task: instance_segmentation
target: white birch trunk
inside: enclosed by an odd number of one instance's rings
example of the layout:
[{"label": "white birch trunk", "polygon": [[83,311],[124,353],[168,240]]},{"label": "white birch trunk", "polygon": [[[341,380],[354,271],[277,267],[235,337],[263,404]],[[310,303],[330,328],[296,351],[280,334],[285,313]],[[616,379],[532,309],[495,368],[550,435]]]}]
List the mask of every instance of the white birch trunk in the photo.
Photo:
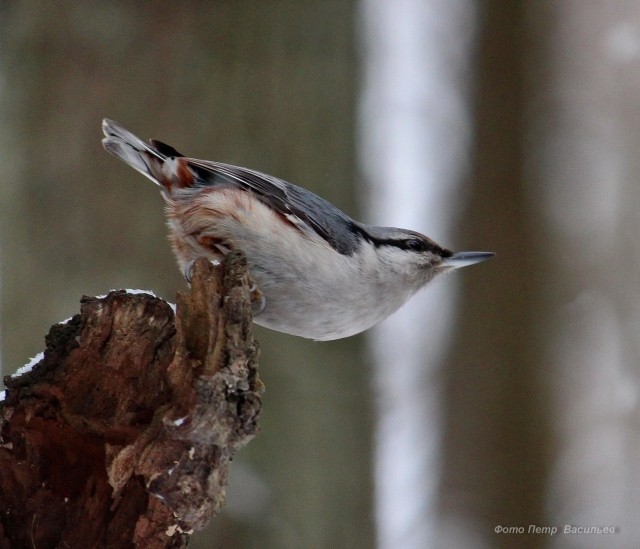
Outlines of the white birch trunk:
[{"label": "white birch trunk", "polygon": [[[466,174],[470,132],[470,120],[466,81],[473,31],[474,13],[469,2],[462,0],[361,0],[361,46],[364,68],[364,80],[360,108],[360,165],[366,180],[370,221],[379,224],[409,228],[423,232],[447,246],[452,245],[451,230],[463,193],[459,183]],[[377,423],[375,441],[375,499],[377,536],[379,549],[424,549],[435,537],[435,501],[438,484],[438,461],[440,434],[439,387],[434,375],[449,342],[455,299],[455,280],[451,278],[435,283],[376,329],[370,340],[375,366],[375,387],[377,394]]]}]

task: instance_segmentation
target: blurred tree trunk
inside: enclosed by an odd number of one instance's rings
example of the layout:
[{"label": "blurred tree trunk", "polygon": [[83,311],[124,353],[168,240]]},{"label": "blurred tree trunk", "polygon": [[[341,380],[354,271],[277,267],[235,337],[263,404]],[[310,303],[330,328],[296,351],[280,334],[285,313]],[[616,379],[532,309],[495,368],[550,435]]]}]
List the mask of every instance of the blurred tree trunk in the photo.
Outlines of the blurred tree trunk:
[{"label": "blurred tree trunk", "polygon": [[[192,4],[159,1],[153,5],[95,2],[3,3],[0,8],[3,96],[0,142],[4,161],[0,205],[3,359],[7,373],[40,349],[39,336],[53,322],[73,315],[77,294],[100,294],[113,287],[152,287],[159,295],[172,296],[184,285],[166,241],[162,203],[155,187],[100,149],[100,119],[107,115],[144,137],[156,137],[193,156],[246,165],[304,185],[355,215],[352,182],[354,178],[353,111],[356,76],[352,1],[239,0]],[[261,436],[237,459],[228,491],[228,505],[216,521],[216,537],[194,536],[191,547],[324,547],[335,546],[368,547],[372,546],[369,380],[362,357],[362,338],[321,344],[256,329],[262,349],[263,378],[270,391],[265,395]]]},{"label": "blurred tree trunk", "polygon": [[495,261],[485,269],[477,269],[464,287],[460,300],[459,329],[448,370],[441,507],[445,522],[444,539],[466,547],[541,547],[544,543],[540,536],[522,535],[516,537],[494,534],[494,527],[545,524],[545,491],[549,466],[550,432],[539,376],[540,367],[536,335],[539,296],[544,295],[544,280],[534,276],[544,229],[532,214],[530,193],[525,174],[525,139],[524,110],[534,90],[527,88],[524,60],[529,46],[524,3],[487,0],[481,3],[476,92],[475,169],[472,194],[463,230],[498,254]]},{"label": "blurred tree trunk", "polygon": [[640,525],[637,519],[640,506],[640,435],[638,431],[640,380],[638,369],[640,353],[640,299],[637,292],[640,279],[639,209],[640,199],[640,122],[638,102],[640,95],[640,5],[636,2],[587,2],[567,0],[530,3],[527,10],[536,45],[527,82],[536,95],[528,115],[531,136],[527,164],[531,168],[529,193],[544,230],[544,255],[540,258],[538,283],[544,286],[544,320],[539,329],[539,341],[545,343],[539,374],[550,394],[549,407],[556,419],[556,437],[548,495],[549,520],[561,525],[615,527],[615,535],[568,535],[554,538],[550,546],[561,548],[637,547],[640,543]]},{"label": "blurred tree trunk", "polygon": [[[467,249],[450,234],[465,201],[471,136],[469,89],[476,12],[467,0],[361,0],[360,17],[364,71],[360,105],[360,163],[370,191],[366,197],[372,223],[416,229],[448,247]],[[393,315],[368,333],[374,369],[377,420],[375,436],[375,490],[377,549],[413,549],[452,544],[435,542],[439,524],[437,511],[442,430],[440,369],[453,337],[457,284],[461,278],[475,278],[476,270],[439,280],[417,295]],[[484,245],[474,239],[473,246]]]},{"label": "blurred tree trunk", "polygon": [[[637,418],[639,385],[637,371],[639,301],[636,296],[639,269],[637,200],[640,165],[636,151],[640,136],[637,108],[640,84],[640,10],[634,2],[550,2],[508,3],[485,1],[478,62],[476,178],[467,224],[477,239],[497,243],[494,279],[489,284],[488,271],[479,271],[463,295],[460,334],[448,375],[447,437],[442,486],[442,511],[451,525],[449,535],[463,536],[466,547],[633,547],[640,538],[636,517],[640,496],[637,468]],[[615,535],[563,534],[564,525],[617,527]],[[560,532],[552,538],[526,533],[529,525],[557,526]],[[510,535],[493,533],[496,527],[524,526],[525,534]]]}]

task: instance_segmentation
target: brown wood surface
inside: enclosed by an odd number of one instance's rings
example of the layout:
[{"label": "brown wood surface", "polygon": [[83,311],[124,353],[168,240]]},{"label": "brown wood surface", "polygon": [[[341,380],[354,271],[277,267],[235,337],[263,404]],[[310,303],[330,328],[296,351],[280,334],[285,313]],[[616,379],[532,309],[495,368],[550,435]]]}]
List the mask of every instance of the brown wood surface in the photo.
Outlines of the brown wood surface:
[{"label": "brown wood surface", "polygon": [[150,295],[113,291],[103,298],[83,297],[80,313],[65,323],[54,325],[46,338],[45,356],[28,374],[5,378],[7,397],[0,405],[0,547],[135,547],[154,548],[185,547],[191,530],[202,529],[223,504],[229,463],[235,451],[255,435],[261,404],[262,385],[257,375],[257,345],[251,333],[250,284],[243,256],[233,255],[219,268],[201,259],[194,269],[191,293],[178,295],[177,317],[166,302]]}]

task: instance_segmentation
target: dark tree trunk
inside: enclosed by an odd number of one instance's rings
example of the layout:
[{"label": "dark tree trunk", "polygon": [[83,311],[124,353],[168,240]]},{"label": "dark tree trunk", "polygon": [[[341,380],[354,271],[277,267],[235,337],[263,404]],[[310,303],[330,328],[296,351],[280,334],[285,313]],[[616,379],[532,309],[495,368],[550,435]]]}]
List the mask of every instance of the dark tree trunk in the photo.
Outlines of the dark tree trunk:
[{"label": "dark tree trunk", "polygon": [[0,405],[0,547],[129,547],[162,548],[186,546],[190,531],[202,529],[223,504],[229,463],[235,451],[255,435],[261,404],[262,385],[257,374],[257,345],[251,333],[249,280],[243,256],[233,255],[218,269],[202,259],[195,267],[191,294],[178,294],[177,317],[167,303],[149,295],[115,291],[103,298],[82,298],[80,313],[65,323],[53,326],[46,340],[44,356],[28,374],[6,378],[7,397]]}]

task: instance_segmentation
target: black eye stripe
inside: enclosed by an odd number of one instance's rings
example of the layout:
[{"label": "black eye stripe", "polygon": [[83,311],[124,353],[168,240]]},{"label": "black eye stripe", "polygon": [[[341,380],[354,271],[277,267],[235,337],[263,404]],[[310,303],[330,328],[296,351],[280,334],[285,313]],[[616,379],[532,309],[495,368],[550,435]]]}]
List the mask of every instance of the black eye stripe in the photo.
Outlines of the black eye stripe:
[{"label": "black eye stripe", "polygon": [[445,250],[436,244],[416,238],[410,238],[408,239],[373,239],[372,242],[376,247],[383,246],[392,246],[404,250],[413,251],[417,253],[427,252],[428,251],[440,255],[446,256],[446,250]]},{"label": "black eye stripe", "polygon": [[380,238],[373,235],[361,226],[355,223],[350,226],[353,233],[357,234],[364,240],[368,242],[377,248],[384,246],[392,246],[398,249],[411,251],[418,253],[430,252],[444,258],[450,257],[453,253],[449,250],[440,246],[429,239],[418,235],[413,236],[408,235],[403,238]]}]

